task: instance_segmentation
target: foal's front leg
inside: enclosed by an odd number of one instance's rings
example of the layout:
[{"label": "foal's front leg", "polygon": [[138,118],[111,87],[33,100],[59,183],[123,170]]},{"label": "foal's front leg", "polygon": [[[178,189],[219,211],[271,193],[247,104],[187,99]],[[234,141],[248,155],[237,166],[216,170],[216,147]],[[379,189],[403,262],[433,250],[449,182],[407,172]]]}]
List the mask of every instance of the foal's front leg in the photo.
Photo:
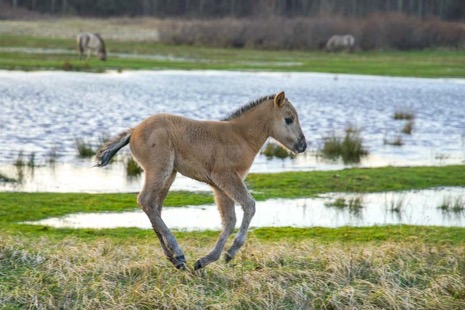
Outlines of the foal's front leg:
[{"label": "foal's front leg", "polygon": [[221,217],[223,230],[214,248],[205,256],[201,258],[195,263],[194,268],[196,270],[205,267],[212,262],[217,261],[220,257],[226,243],[229,237],[234,230],[236,222],[236,216],[234,206],[234,201],[221,190],[214,187],[215,198]]},{"label": "foal's front leg", "polygon": [[[244,214],[240,228],[234,240],[233,245],[229,248],[225,254],[225,260],[228,262],[233,259],[237,252],[244,243],[246,239],[247,232],[255,212],[255,201],[247,189],[243,181],[239,175],[235,173],[220,172],[211,176],[211,179],[215,182],[215,186],[222,190],[228,197],[239,203],[242,207]],[[202,258],[196,263],[195,268],[196,269],[204,267],[202,264]]]}]

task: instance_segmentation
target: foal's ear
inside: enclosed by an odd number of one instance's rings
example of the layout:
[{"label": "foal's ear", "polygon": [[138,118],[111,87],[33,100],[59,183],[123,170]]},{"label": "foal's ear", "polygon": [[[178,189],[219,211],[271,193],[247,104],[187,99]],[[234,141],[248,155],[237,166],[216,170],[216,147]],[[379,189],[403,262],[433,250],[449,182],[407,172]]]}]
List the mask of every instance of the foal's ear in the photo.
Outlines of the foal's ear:
[{"label": "foal's ear", "polygon": [[282,91],[275,95],[274,102],[275,106],[280,107],[282,107],[284,105],[285,101],[285,95],[284,91]]}]

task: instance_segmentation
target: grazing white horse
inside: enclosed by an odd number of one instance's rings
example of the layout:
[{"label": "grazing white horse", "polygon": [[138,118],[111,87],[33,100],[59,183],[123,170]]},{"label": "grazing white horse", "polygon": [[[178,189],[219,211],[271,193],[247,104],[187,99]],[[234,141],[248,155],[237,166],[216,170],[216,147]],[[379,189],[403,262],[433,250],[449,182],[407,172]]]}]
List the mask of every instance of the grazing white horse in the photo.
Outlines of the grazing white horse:
[{"label": "grazing white horse", "polygon": [[77,44],[80,61],[85,51],[87,51],[87,55],[86,60],[90,59],[91,54],[96,52],[99,59],[105,61],[107,57],[105,46],[105,44],[101,36],[96,33],[91,33],[85,32],[77,34],[77,40]]},{"label": "grazing white horse", "polygon": [[327,52],[345,51],[349,52],[353,52],[353,51],[355,44],[355,39],[353,35],[347,34],[345,35],[335,35],[331,36],[329,40],[327,42],[325,47]]}]

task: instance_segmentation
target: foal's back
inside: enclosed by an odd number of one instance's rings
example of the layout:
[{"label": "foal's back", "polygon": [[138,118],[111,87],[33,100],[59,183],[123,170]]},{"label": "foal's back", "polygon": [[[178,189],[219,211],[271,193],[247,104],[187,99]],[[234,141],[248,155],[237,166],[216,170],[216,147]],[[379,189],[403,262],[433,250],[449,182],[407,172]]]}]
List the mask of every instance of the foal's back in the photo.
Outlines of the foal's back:
[{"label": "foal's back", "polygon": [[169,114],[156,114],[146,119],[133,130],[130,143],[131,151],[137,160],[146,171],[153,169],[153,162],[163,163],[168,168],[172,166],[172,169],[184,175],[209,184],[209,176],[212,171],[224,170],[235,170],[241,174],[246,173],[253,161],[255,154],[247,150],[244,140],[240,136],[232,122],[218,121],[202,121]]}]

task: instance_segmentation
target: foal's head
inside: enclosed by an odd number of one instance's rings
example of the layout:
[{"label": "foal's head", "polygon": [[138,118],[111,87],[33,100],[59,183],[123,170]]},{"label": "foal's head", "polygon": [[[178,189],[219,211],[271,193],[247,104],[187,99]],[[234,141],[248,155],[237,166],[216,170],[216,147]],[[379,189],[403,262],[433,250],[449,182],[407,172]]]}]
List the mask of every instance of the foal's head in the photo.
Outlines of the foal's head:
[{"label": "foal's head", "polygon": [[286,99],[284,92],[279,92],[274,98],[272,117],[273,120],[271,126],[271,136],[290,150],[295,153],[300,153],[304,152],[307,146],[306,140],[300,125],[297,112],[293,105]]}]

